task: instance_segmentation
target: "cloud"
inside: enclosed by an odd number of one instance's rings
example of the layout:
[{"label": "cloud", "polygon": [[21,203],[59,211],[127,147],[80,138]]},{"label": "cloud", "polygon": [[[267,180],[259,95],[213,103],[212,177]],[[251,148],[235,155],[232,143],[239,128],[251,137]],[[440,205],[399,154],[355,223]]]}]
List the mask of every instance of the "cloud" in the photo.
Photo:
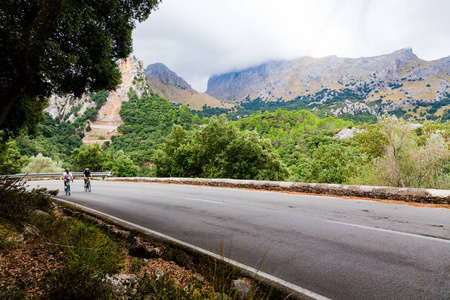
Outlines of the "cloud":
[{"label": "cloud", "polygon": [[212,75],[253,66],[270,60],[285,59],[292,59],[303,56],[321,57],[331,55],[347,57],[375,56],[389,53],[410,46],[421,59],[432,60],[450,55],[450,23],[447,19],[450,8],[450,1],[444,0],[429,1],[425,0],[317,0],[313,1],[297,0],[280,0],[275,2],[266,0],[229,0],[225,1],[203,0],[168,0],[161,3],[158,10],[152,13],[148,20],[138,25],[133,33],[134,47],[134,54],[148,64],[162,62],[184,79],[200,92],[205,91],[207,79]]}]

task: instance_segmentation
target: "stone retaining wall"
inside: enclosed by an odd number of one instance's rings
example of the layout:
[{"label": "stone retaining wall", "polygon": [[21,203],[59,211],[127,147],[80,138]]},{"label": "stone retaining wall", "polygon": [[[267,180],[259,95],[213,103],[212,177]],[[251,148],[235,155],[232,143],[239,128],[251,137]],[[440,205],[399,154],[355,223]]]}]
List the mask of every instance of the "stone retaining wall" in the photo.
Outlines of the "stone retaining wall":
[{"label": "stone retaining wall", "polygon": [[333,195],[379,199],[397,200],[411,202],[441,204],[450,204],[450,190],[421,189],[415,188],[399,188],[393,187],[371,186],[342,185],[336,184],[324,184],[293,182],[271,181],[241,180],[231,179],[213,179],[191,178],[159,178],[137,177],[128,177],[123,178],[107,178],[104,180],[111,181],[144,182],[165,183],[224,187],[243,188],[264,190],[287,191],[305,193]]}]

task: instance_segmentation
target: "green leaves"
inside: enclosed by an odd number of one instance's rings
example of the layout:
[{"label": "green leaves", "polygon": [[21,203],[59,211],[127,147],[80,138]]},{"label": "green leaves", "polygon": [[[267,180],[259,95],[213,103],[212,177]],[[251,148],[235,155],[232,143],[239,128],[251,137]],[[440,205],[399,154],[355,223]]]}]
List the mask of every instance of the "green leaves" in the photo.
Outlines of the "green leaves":
[{"label": "green leaves", "polygon": [[63,172],[63,169],[61,165],[61,162],[54,162],[51,158],[47,157],[45,157],[40,153],[36,156],[34,156],[30,157],[30,162],[27,166],[22,169],[22,173],[26,174],[33,173],[52,173]]},{"label": "green leaves", "polygon": [[0,129],[5,129],[8,136],[17,136],[22,130],[31,133],[42,117],[42,111],[45,106],[45,99],[53,93],[67,94],[71,93],[78,97],[87,91],[114,90],[120,82],[121,74],[115,60],[126,57],[132,52],[132,43],[131,34],[136,22],[145,20],[157,5],[159,0],[118,1],[112,0],[101,1],[45,0],[14,1],[6,0],[0,3],[0,17],[1,21],[0,32],[0,97],[2,104],[0,108]]},{"label": "green leaves", "polygon": [[91,145],[83,145],[79,148],[73,150],[72,153],[73,167],[74,171],[82,171],[87,168],[94,172],[111,171],[115,177],[132,177],[137,175],[138,168],[128,156],[121,150],[116,152],[113,147],[106,151],[103,150],[98,143]]},{"label": "green leaves", "polygon": [[105,154],[98,143],[96,143],[90,146],[88,145],[83,145],[79,148],[73,150],[71,156],[73,163],[73,171],[82,171],[87,168],[94,172],[100,172],[104,171],[104,167],[106,160]]},{"label": "green leaves", "polygon": [[114,137],[113,142],[114,147],[125,151],[137,164],[142,165],[151,162],[153,156],[156,150],[162,147],[165,139],[169,134],[173,124],[180,124],[181,128],[189,129],[193,124],[193,117],[187,106],[176,107],[173,103],[155,94],[148,97],[146,96],[139,99],[133,96],[129,101],[122,104],[121,115],[125,123],[120,128],[123,135]]},{"label": "green leaves", "polygon": [[22,168],[28,161],[27,157],[21,155],[16,146],[16,143],[12,141],[10,142],[2,142],[2,133],[0,130],[0,174],[5,175],[15,174],[20,173]]},{"label": "green leaves", "polygon": [[429,125],[413,130],[411,124],[402,119],[398,119],[394,117],[385,116],[380,118],[377,126],[379,131],[385,139],[382,155],[374,160],[374,170],[378,181],[383,185],[405,187],[428,188],[448,189],[450,187],[449,182],[450,175],[445,167],[450,163],[450,153],[448,139],[448,125],[440,124],[435,124],[434,129]]},{"label": "green leaves", "polygon": [[166,140],[164,150],[157,151],[153,157],[158,176],[195,177],[273,180],[282,180],[287,178],[288,170],[273,152],[271,144],[266,140],[261,140],[257,133],[245,131],[241,132],[223,116],[219,118],[213,117],[207,126],[201,128],[189,134],[179,126],[174,125],[171,133]]}]

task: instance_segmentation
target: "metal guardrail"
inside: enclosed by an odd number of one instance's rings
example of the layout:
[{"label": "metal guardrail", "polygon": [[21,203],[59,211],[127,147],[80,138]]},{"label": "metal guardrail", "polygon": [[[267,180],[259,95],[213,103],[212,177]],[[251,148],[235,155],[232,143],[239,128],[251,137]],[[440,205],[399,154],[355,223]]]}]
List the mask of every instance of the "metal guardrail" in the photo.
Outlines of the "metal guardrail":
[{"label": "metal guardrail", "polygon": [[[48,177],[53,179],[62,177],[63,172],[58,172],[60,173],[39,173],[21,174],[1,175],[0,174],[0,179],[9,178],[26,178],[24,177],[33,178],[44,177]],[[111,177],[111,172],[91,172],[92,176],[98,176]],[[81,177],[83,176],[83,172],[72,172],[73,177],[79,176]]]}]

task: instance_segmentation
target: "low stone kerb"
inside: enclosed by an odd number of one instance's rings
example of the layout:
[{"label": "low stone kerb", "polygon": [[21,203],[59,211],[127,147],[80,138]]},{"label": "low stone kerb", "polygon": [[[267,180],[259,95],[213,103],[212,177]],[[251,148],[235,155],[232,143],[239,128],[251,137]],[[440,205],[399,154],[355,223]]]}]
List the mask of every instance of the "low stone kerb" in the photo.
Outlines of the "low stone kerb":
[{"label": "low stone kerb", "polygon": [[350,185],[328,184],[293,182],[271,181],[242,180],[232,179],[216,179],[194,178],[164,178],[142,177],[125,177],[123,178],[107,178],[104,180],[111,181],[148,182],[199,185],[256,189],[263,190],[290,191],[304,193],[333,195],[379,199],[396,200],[421,203],[442,204],[450,204],[450,190],[441,190],[410,188],[402,188],[378,186],[362,186]]}]

